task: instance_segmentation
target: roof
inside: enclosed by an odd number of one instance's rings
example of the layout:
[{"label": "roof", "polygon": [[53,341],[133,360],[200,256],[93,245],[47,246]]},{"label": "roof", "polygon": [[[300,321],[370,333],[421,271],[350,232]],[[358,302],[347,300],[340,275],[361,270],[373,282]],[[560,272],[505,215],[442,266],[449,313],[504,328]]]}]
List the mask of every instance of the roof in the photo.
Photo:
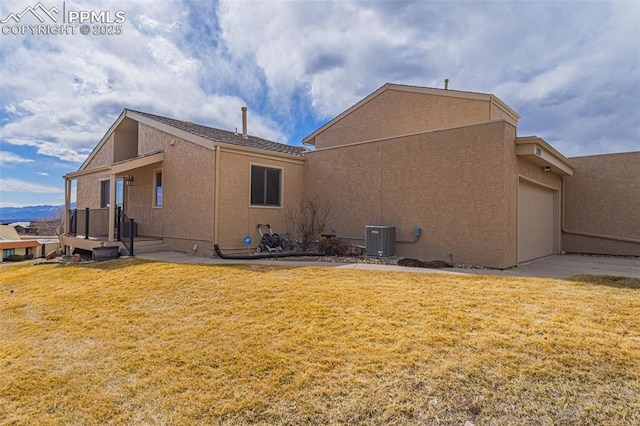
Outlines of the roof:
[{"label": "roof", "polygon": [[28,228],[30,226],[30,222],[13,222],[15,223],[10,223],[9,226],[17,227],[19,226],[24,228]]},{"label": "roof", "polygon": [[520,115],[514,110],[496,96],[492,94],[464,91],[417,86],[390,83],[386,83],[378,89],[360,101],[332,119],[324,125],[302,140],[304,144],[315,145],[315,137],[322,132],[332,126],[340,120],[387,90],[394,90],[408,92],[419,93],[460,98],[482,100],[493,102],[516,120],[520,119]]},{"label": "roof", "polygon": [[190,122],[125,108],[85,160],[76,173],[65,175],[65,178],[72,177],[79,172],[84,171],[90,162],[120,125],[127,119],[136,121],[181,138],[208,148],[213,149],[216,142],[248,148],[274,152],[281,154],[302,157],[308,149],[301,146],[294,146],[276,142],[248,135],[246,139],[240,134]]},{"label": "roof", "polygon": [[246,139],[240,134],[194,123],[134,110],[127,109],[124,111],[129,111],[143,116],[150,119],[203,138],[216,142],[221,142],[239,146],[277,152],[291,155],[302,156],[307,149],[305,147],[289,145],[264,139],[254,136],[248,135]]},{"label": "roof", "polygon": [[36,247],[41,245],[41,243],[37,241],[33,240],[10,240],[0,239],[0,248],[2,249],[21,248]]}]

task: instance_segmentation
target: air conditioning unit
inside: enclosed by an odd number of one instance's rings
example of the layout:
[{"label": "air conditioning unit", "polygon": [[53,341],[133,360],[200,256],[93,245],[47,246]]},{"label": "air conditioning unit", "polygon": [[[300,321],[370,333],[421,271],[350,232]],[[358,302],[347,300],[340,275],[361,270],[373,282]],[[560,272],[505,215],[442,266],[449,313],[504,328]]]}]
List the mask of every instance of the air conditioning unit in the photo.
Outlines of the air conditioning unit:
[{"label": "air conditioning unit", "polygon": [[395,256],[396,228],[389,226],[365,226],[365,241],[366,253],[368,256],[385,257]]}]

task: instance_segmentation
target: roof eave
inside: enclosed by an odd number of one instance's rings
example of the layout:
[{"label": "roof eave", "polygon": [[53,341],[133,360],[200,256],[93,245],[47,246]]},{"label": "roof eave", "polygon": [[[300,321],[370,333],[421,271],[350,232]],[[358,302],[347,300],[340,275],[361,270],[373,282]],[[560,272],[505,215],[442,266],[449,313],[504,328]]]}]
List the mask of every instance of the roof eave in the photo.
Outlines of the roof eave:
[{"label": "roof eave", "polygon": [[543,139],[537,136],[530,136],[526,137],[520,137],[516,138],[516,155],[523,157],[543,167],[550,167],[549,170],[564,176],[573,176],[576,167],[571,161]]},{"label": "roof eave", "polygon": [[236,145],[224,142],[213,142],[213,148],[219,147],[225,151],[236,152],[253,156],[268,158],[275,158],[284,160],[289,162],[302,163],[307,159],[302,155],[298,155],[282,152]]},{"label": "roof eave", "polygon": [[128,110],[125,108],[111,126],[96,146],[82,164],[78,170],[79,171],[84,170],[102,147],[104,145],[111,135],[127,115]]}]

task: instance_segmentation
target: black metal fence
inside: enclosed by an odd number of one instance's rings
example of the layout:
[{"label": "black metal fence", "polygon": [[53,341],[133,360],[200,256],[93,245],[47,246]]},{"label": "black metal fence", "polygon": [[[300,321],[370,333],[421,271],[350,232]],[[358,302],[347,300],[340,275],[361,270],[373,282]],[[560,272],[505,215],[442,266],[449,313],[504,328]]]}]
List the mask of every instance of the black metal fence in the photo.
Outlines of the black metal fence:
[{"label": "black metal fence", "polygon": [[[69,211],[69,234],[75,236],[81,235],[88,240],[90,236],[97,237],[105,237],[109,235],[109,213],[108,209],[86,209],[74,209]],[[130,256],[134,256],[134,239],[137,233],[137,226],[134,220],[127,217],[120,206],[115,211],[115,232],[116,240],[122,242],[129,252]]]},{"label": "black metal fence", "polygon": [[99,237],[108,235],[109,219],[108,210],[104,209],[92,209],[86,208],[81,210],[75,209],[69,211],[69,220],[70,228],[69,233],[74,236],[83,235],[86,240],[91,236]]},{"label": "black metal fence", "polygon": [[137,226],[134,220],[127,217],[127,215],[123,212],[121,207],[118,207],[116,213],[116,236],[117,240],[122,242],[125,246],[129,252],[129,256],[134,256],[134,239],[137,234]]}]

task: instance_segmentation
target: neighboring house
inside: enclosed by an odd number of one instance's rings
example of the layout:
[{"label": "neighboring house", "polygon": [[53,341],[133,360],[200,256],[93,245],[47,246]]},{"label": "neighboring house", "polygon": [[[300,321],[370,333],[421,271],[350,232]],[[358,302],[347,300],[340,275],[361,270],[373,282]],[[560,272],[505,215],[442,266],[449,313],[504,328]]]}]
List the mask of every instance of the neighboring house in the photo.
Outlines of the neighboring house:
[{"label": "neighboring house", "polygon": [[15,223],[10,223],[9,226],[11,226],[15,229],[18,234],[35,234],[37,230],[31,227],[31,223],[29,222],[13,222]]},{"label": "neighboring house", "polygon": [[[397,256],[432,260],[437,259],[504,269],[526,261],[566,250],[618,254],[640,254],[640,236],[639,223],[640,199],[637,195],[640,182],[638,153],[620,154],[617,162],[592,160],[599,165],[579,171],[585,160],[567,158],[538,136],[517,136],[518,114],[495,95],[392,84],[385,85],[305,138],[304,143],[316,146],[313,151],[247,136],[246,111],[243,107],[243,135],[186,122],[125,109],[77,172],[66,175],[67,210],[70,206],[72,181],[76,179],[78,211],[66,224],[65,246],[90,249],[103,241],[114,241],[121,229],[117,207],[135,221],[137,236],[158,240],[175,250],[212,255],[214,243],[222,248],[248,251],[242,240],[248,234],[256,247],[259,236],[255,225],[269,222],[277,232],[284,232],[283,211],[305,199],[327,202],[331,207],[326,233],[362,239],[367,225],[384,225],[396,227]],[[587,200],[597,196],[593,188],[606,191],[613,198],[596,211]],[[422,236],[414,242],[414,231],[419,228]],[[600,179],[613,166],[617,172]],[[608,212],[616,205],[615,220]]]},{"label": "neighboring house", "polygon": [[13,226],[5,225],[0,225],[0,247],[2,250],[2,261],[5,261],[10,255],[32,255],[36,257],[40,256],[40,250],[41,245],[38,241],[32,240],[22,240]]}]

